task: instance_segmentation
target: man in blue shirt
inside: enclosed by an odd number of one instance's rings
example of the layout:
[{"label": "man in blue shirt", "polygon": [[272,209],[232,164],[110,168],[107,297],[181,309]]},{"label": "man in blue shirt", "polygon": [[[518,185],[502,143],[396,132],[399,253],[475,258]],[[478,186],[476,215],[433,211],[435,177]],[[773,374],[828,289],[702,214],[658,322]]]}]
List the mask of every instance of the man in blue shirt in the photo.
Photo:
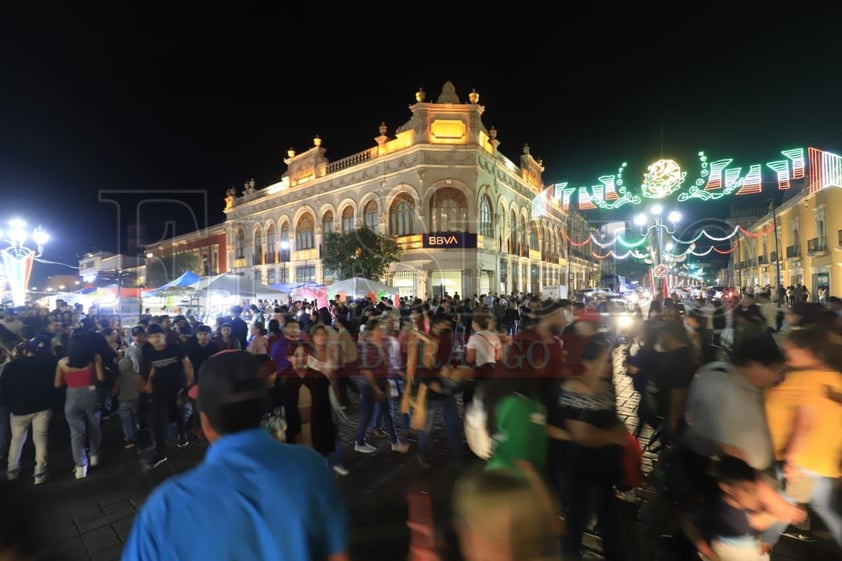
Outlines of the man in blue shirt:
[{"label": "man in blue shirt", "polygon": [[313,560],[348,561],[348,513],[342,497],[323,457],[309,447],[277,442],[260,424],[268,399],[265,379],[257,377],[260,362],[247,351],[223,351],[203,361],[199,378],[198,399],[202,428],[211,445],[202,463],[190,471],[174,476],[160,485],[148,499],[137,516],[122,555],[122,561],[180,561],[218,559],[298,561]]}]

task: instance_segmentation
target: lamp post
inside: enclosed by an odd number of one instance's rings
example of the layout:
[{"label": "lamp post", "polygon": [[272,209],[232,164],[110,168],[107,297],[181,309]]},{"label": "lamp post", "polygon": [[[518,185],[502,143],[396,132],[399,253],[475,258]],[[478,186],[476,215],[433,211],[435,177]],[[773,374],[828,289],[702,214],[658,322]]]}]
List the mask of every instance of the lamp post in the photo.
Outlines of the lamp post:
[{"label": "lamp post", "polygon": [[[667,222],[672,225],[671,229],[664,221],[665,210],[661,204],[651,206],[648,213],[640,213],[634,219],[634,224],[639,227],[642,235],[650,238],[649,246],[652,257],[652,279],[653,291],[655,287],[655,279],[664,279],[660,291],[659,303],[663,305],[665,293],[668,289],[667,276],[664,270],[664,233],[672,235],[676,232],[676,225],[681,219],[680,212],[673,210],[666,213]],[[651,237],[654,233],[655,239],[653,244]]]},{"label": "lamp post", "polygon": [[[0,241],[7,245],[0,250],[9,284],[13,302],[16,307],[25,306],[27,289],[34,261],[38,257],[43,253],[43,247],[49,239],[49,235],[39,226],[29,232],[26,222],[20,219],[11,219],[7,229],[0,231]],[[36,245],[34,249],[25,244],[30,240]]]}]

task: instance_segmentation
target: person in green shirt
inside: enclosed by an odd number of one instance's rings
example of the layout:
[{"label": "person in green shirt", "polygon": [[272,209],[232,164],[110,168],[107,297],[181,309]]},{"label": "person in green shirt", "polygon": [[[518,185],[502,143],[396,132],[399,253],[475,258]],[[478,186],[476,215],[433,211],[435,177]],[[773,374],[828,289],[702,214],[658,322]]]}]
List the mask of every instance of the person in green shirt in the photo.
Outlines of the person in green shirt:
[{"label": "person in green shirt", "polygon": [[534,397],[536,386],[533,378],[494,378],[479,388],[465,414],[465,433],[470,448],[480,458],[486,461],[485,469],[497,469],[501,468],[523,470],[525,462],[537,473],[544,475],[547,463],[548,439],[546,431],[546,411],[540,400]]}]

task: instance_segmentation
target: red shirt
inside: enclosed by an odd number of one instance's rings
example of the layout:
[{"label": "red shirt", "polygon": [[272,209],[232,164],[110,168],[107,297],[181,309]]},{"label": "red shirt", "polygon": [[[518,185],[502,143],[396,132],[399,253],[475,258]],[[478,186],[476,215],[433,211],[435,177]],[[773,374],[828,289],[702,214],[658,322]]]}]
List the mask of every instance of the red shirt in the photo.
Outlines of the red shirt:
[{"label": "red shirt", "polygon": [[539,378],[545,377],[552,378],[561,377],[564,360],[564,355],[561,341],[554,337],[544,337],[533,330],[527,329],[514,336],[511,345],[504,349],[503,359],[498,363],[498,372],[502,366],[503,371],[527,373]]}]

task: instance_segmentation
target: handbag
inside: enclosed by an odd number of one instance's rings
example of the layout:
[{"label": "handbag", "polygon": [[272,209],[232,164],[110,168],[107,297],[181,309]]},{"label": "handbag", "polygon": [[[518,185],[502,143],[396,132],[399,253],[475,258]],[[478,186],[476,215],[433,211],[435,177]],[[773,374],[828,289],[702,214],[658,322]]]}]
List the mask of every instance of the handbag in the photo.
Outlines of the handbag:
[{"label": "handbag", "polygon": [[641,486],[644,482],[644,476],[642,468],[643,458],[643,449],[638,439],[627,429],[626,432],[626,442],[622,449],[620,472],[616,486],[619,490],[626,491]]}]

